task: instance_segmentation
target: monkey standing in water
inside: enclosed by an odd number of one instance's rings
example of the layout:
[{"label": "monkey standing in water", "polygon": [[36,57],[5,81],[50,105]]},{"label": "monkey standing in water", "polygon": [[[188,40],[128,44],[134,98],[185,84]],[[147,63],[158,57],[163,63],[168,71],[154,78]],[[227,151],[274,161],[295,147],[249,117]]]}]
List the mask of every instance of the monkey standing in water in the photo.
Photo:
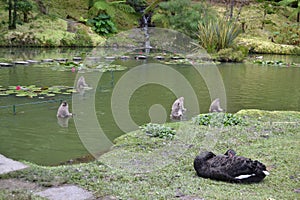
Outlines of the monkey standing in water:
[{"label": "monkey standing in water", "polygon": [[61,118],[65,118],[73,116],[73,114],[69,112],[69,110],[68,105],[66,101],[63,101],[58,109],[57,113],[57,117]]},{"label": "monkey standing in water", "polygon": [[214,100],[211,104],[209,110],[209,112],[223,112],[224,111],[220,106],[220,99],[218,98]]},{"label": "monkey standing in water", "polygon": [[77,88],[76,86],[77,90],[83,89],[84,87],[88,87],[88,85],[85,81],[85,78],[82,76],[81,75],[77,82]]},{"label": "monkey standing in water", "polygon": [[178,98],[173,104],[172,107],[171,116],[170,114],[171,119],[173,119],[182,120],[183,114],[186,110],[186,108],[184,108],[184,97],[182,97]]}]

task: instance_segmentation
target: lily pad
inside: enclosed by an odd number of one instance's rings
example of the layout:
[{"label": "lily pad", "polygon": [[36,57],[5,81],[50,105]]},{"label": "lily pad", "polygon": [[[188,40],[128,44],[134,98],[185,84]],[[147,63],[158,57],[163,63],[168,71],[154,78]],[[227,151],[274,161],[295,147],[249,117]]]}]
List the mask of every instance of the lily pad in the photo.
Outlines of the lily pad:
[{"label": "lily pad", "polygon": [[24,97],[28,95],[29,94],[24,93],[20,93],[15,95],[18,97]]},{"label": "lily pad", "polygon": [[74,93],[78,92],[74,89],[69,89],[65,91],[68,93]]}]

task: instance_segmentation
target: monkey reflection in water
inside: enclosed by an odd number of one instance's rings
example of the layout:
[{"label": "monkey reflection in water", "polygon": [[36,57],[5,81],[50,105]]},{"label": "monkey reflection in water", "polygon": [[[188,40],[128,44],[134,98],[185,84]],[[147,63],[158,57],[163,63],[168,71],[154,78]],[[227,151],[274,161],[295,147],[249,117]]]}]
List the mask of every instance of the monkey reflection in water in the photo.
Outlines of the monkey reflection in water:
[{"label": "monkey reflection in water", "polygon": [[78,80],[77,81],[76,87],[76,91],[79,92],[80,95],[84,95],[85,91],[86,90],[91,89],[86,82],[84,76],[80,76]]},{"label": "monkey reflection in water", "polygon": [[58,124],[62,127],[68,127],[68,124],[69,118],[73,116],[73,114],[69,112],[68,103],[65,101],[63,101],[58,109],[57,114]]},{"label": "monkey reflection in water", "polygon": [[209,112],[223,112],[224,111],[220,106],[220,99],[218,98],[214,100],[211,104],[209,110]]},{"label": "monkey reflection in water", "polygon": [[186,108],[184,108],[184,97],[181,97],[179,98],[173,103],[170,118],[176,120],[181,120],[183,119],[183,115],[186,110]]}]

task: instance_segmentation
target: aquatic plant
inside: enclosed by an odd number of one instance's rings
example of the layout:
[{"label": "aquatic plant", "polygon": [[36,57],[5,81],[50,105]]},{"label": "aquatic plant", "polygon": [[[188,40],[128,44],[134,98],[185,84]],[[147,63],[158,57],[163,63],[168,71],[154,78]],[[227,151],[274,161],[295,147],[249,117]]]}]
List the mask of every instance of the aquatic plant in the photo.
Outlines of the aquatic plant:
[{"label": "aquatic plant", "polygon": [[0,86],[0,96],[3,96],[14,95],[17,97],[27,97],[31,98],[36,97],[40,98],[51,97],[58,95],[56,94],[69,95],[76,92],[76,91],[73,87],[67,86],[59,86],[43,87],[39,87],[35,85],[23,86],[18,85],[16,86],[7,86],[9,87],[5,88],[2,86]]},{"label": "aquatic plant", "polygon": [[292,63],[288,63],[280,60],[254,60],[253,63],[263,65],[270,65],[274,66],[287,67],[300,67],[300,64],[291,62]]}]

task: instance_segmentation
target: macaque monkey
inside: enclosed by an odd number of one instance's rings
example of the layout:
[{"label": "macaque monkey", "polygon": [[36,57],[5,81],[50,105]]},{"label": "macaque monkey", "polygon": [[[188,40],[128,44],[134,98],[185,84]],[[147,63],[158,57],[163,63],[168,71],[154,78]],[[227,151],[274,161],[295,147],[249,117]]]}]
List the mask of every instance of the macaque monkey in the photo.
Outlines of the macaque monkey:
[{"label": "macaque monkey", "polygon": [[57,117],[64,118],[70,117],[74,115],[73,114],[69,112],[69,110],[68,105],[66,101],[63,101],[58,109],[57,113]]},{"label": "macaque monkey", "polygon": [[183,114],[186,110],[186,108],[184,108],[184,97],[182,97],[178,98],[173,104],[172,107],[171,116],[170,114],[171,119],[175,119],[182,120],[183,116]]},{"label": "macaque monkey", "polygon": [[209,112],[223,112],[223,110],[220,106],[220,99],[218,98],[214,100],[211,104],[209,110]]},{"label": "macaque monkey", "polygon": [[76,86],[77,90],[83,89],[84,87],[88,87],[88,85],[85,81],[85,78],[82,76],[81,75],[77,82],[77,88]]}]

